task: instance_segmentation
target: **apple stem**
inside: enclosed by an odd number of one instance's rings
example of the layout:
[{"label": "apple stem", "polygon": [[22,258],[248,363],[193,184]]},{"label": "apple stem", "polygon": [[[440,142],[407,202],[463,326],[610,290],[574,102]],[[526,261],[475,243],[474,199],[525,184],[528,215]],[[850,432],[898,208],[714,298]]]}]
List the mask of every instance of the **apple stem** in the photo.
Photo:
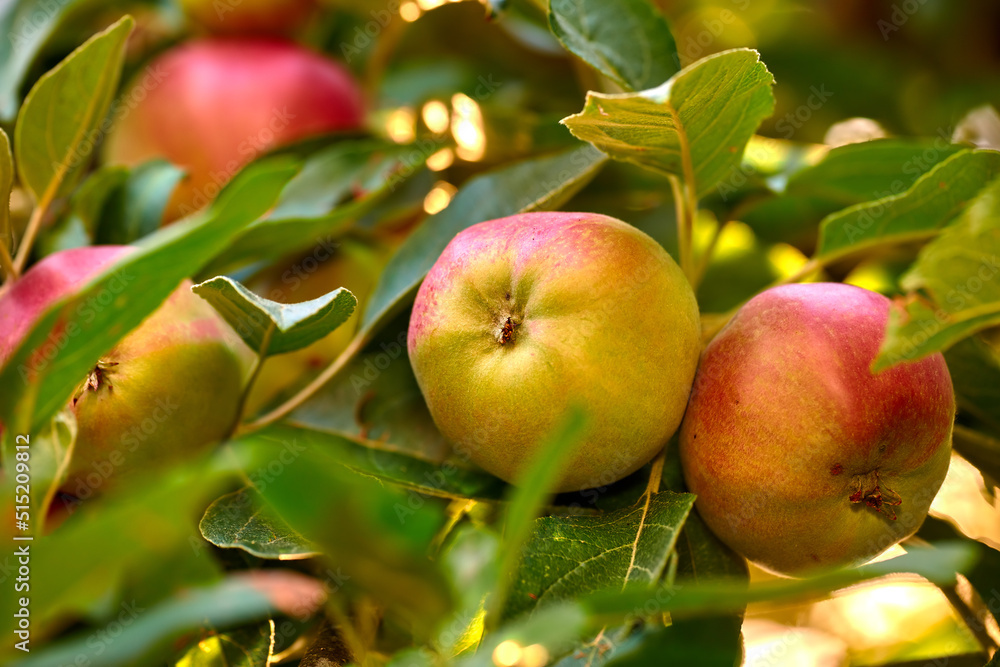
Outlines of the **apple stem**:
[{"label": "apple stem", "polygon": [[692,264],[692,248],[691,231],[693,227],[693,212],[685,194],[686,188],[676,176],[669,176],[675,208],[675,213],[678,241],[678,249],[681,269],[691,284],[694,285],[694,272]]},{"label": "apple stem", "polygon": [[713,253],[723,232],[735,219],[735,217],[717,226],[707,247],[698,261],[692,283],[692,287],[696,289],[702,280],[710,262]]},{"label": "apple stem", "polygon": [[666,452],[666,447],[664,447],[652,462],[652,466],[645,494],[650,496],[658,492],[660,487],[665,460]]},{"label": "apple stem", "polygon": [[[996,651],[1000,644],[995,636],[990,633],[991,610],[982,600],[976,599],[975,592],[964,577],[952,585],[939,585],[938,587],[952,607],[956,610],[967,628],[986,651]],[[918,543],[917,538],[910,538],[904,542],[904,547],[909,547],[911,543]],[[927,547],[923,543],[920,547]]]},{"label": "apple stem", "polygon": [[15,282],[19,277],[19,272],[13,264],[13,260],[7,247],[6,243],[0,240],[0,268],[3,272],[6,281]]},{"label": "apple stem", "polygon": [[253,368],[247,381],[238,406],[235,419],[229,431],[230,439],[239,431],[240,422],[252,389],[262,370],[270,344],[276,326],[273,321],[261,341],[260,348],[256,351],[256,355]]},{"label": "apple stem", "polygon": [[26,265],[32,247],[35,239],[40,229],[43,217],[48,209],[49,202],[43,196],[43,200],[38,202],[33,210],[26,227],[24,234],[13,261],[13,277],[17,278]]}]

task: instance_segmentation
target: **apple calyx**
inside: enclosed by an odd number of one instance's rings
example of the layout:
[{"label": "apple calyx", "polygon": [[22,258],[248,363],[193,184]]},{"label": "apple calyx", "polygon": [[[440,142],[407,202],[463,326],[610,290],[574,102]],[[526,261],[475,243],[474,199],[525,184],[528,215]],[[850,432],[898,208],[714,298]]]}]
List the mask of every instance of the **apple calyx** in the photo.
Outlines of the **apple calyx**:
[{"label": "apple calyx", "polygon": [[505,296],[505,300],[498,312],[494,332],[494,336],[497,342],[500,346],[504,346],[514,341],[516,331],[523,319],[523,312],[519,313],[515,311],[515,304],[511,303],[511,295],[508,291]]},{"label": "apple calyx", "polygon": [[502,323],[497,332],[496,337],[499,345],[503,346],[512,342],[516,328],[519,322],[515,322],[511,316],[507,316]]},{"label": "apple calyx", "polygon": [[888,487],[881,484],[879,478],[877,469],[862,475],[856,475],[854,479],[858,488],[849,498],[850,502],[855,503],[861,502],[878,513],[885,514],[889,520],[895,521],[897,517],[895,511],[891,508],[902,504],[902,498],[894,491]]},{"label": "apple calyx", "polygon": [[87,391],[97,391],[103,386],[107,386],[109,392],[113,391],[113,386],[111,382],[107,377],[109,370],[113,367],[119,365],[118,362],[99,360],[92,370],[88,374],[83,383],[74,395],[73,402],[74,406]]}]

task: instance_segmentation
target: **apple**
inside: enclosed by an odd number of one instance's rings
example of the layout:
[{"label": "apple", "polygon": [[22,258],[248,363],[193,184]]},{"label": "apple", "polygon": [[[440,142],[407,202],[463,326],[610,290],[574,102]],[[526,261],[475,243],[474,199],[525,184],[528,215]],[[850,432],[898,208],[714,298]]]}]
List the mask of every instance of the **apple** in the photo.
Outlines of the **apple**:
[{"label": "apple", "polygon": [[699,313],[693,290],[674,261],[650,236],[619,220],[596,213],[525,213],[477,224],[458,234],[444,250],[419,289],[409,322],[407,349],[419,385],[437,427],[454,444],[457,453],[508,482],[515,482],[538,447],[574,406],[585,408],[588,429],[562,474],[556,490],[562,492],[607,485],[638,469],[662,449],[681,421],[701,347]]},{"label": "apple", "polygon": [[286,33],[302,25],[315,6],[314,0],[181,0],[181,4],[188,16],[211,31],[223,33],[238,33],[242,34],[255,33]]},{"label": "apple", "polygon": [[793,576],[814,568],[856,565],[865,562],[917,531],[949,467],[955,401],[948,369],[940,353],[873,374],[870,370],[884,336],[892,301],[879,294],[838,282],[779,286],[762,292],[745,304],[704,350],[680,436],[679,451],[687,487],[697,495],[696,509],[716,535],[731,548],[769,571]]},{"label": "apple", "polygon": [[[242,389],[253,355],[209,304],[190,291],[191,281],[184,281],[156,311],[109,350],[82,380],[68,406],[77,419],[77,436],[63,491],[82,499],[103,492],[137,472],[155,469],[194,454],[227,435],[237,417]],[[128,246],[94,246],[66,250],[47,256],[25,273],[0,299],[0,365],[4,364],[37,320],[52,303],[71,294],[104,269],[134,249]],[[128,290],[127,275],[116,288]],[[104,300],[96,298],[92,307],[97,308]]]},{"label": "apple", "polygon": [[290,42],[273,39],[248,38],[236,39],[214,38],[185,43],[159,56],[139,75],[116,112],[117,121],[105,147],[105,162],[132,166],[160,157],[186,169],[189,175],[175,191],[164,217],[167,222],[206,206],[245,164],[277,147],[319,134],[358,129],[364,120],[362,94],[346,67]]}]

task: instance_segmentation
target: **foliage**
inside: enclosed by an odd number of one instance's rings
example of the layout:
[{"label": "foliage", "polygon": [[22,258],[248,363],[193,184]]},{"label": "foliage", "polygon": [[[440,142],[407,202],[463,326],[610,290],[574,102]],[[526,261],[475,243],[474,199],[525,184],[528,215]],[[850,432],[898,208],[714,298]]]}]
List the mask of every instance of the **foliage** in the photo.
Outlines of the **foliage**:
[{"label": "foliage", "polygon": [[[315,137],[259,155],[228,183],[210,207],[162,229],[159,221],[184,170],[160,159],[133,168],[105,163],[99,147],[116,120],[135,106],[124,85],[158,51],[203,32],[172,0],[106,2],[13,0],[0,8],[0,201],[0,270],[8,283],[47,253],[91,243],[131,243],[140,248],[46,311],[0,370],[1,508],[13,514],[19,435],[31,435],[31,590],[0,596],[3,664],[200,665],[334,664],[535,667],[546,665],[739,664],[742,654],[741,626],[748,604],[818,599],[850,586],[906,572],[938,584],[963,615],[987,663],[996,608],[996,549],[934,518],[919,534],[929,545],[885,561],[795,581],[751,582],[746,562],[710,534],[684,488],[674,446],[633,476],[602,488],[551,496],[555,473],[588,416],[581,410],[567,417],[517,488],[505,485],[450,451],[427,412],[406,357],[406,324],[416,289],[449,240],[472,224],[529,210],[587,210],[617,216],[648,232],[674,254],[699,295],[707,339],[720,329],[740,303],[770,284],[817,279],[846,280],[888,293],[896,302],[875,369],[946,351],[960,406],[954,446],[993,486],[1000,477],[1000,126],[997,72],[977,75],[967,66],[983,52],[964,28],[997,17],[997,9],[874,3],[885,15],[862,28],[846,9],[801,10],[773,1],[771,13],[734,0],[727,8],[695,2],[527,0],[481,3],[361,0],[321,3],[291,37],[347,64],[369,94],[369,129],[363,134]],[[260,412],[245,415],[231,437],[202,459],[162,469],[98,499],[69,499],[55,494],[75,437],[66,402],[99,356],[146,318],[187,277],[261,359],[304,354],[342,334],[331,361],[299,375]],[[392,252],[372,259],[373,290],[328,284],[317,299],[296,299],[294,294],[346,240]],[[834,146],[821,142],[828,125],[858,114],[878,119],[896,135]],[[13,586],[14,536],[26,534],[4,521],[0,584]],[[14,648],[21,595],[31,595],[30,655]],[[868,61],[843,43],[850,30],[870,32]],[[927,47],[950,52],[932,67],[909,63]],[[979,593],[966,606],[953,596],[959,574]],[[282,277],[278,296],[255,287],[269,270]]]}]

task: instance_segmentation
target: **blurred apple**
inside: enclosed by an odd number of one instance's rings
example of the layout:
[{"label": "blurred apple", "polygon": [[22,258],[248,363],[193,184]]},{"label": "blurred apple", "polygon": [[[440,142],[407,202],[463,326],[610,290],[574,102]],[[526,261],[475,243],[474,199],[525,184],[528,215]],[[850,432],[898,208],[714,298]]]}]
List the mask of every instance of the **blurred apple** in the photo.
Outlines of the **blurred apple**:
[{"label": "blurred apple", "polygon": [[280,34],[289,32],[302,24],[314,8],[315,4],[314,0],[181,0],[181,4],[187,14],[198,23],[213,32],[247,34]]},{"label": "blurred apple", "polygon": [[116,111],[116,122],[103,154],[107,163],[133,166],[160,157],[186,169],[189,175],[176,190],[164,215],[167,222],[206,206],[245,164],[273,149],[318,134],[358,129],[364,120],[362,94],[346,67],[290,42],[271,39],[216,39],[187,42],[159,56],[138,76]]},{"label": "blurred apple", "polygon": [[[137,472],[153,470],[196,453],[226,436],[234,425],[244,383],[253,355],[211,306],[190,291],[191,282],[185,280],[154,313],[107,351],[81,382],[68,406],[77,419],[77,437],[63,491],[83,499],[104,491]],[[46,257],[29,270],[0,298],[0,365],[7,360],[45,310],[56,301],[71,294],[112,263],[134,249],[128,246],[91,246],[62,251]],[[107,295],[100,295],[80,308],[96,309],[121,290],[130,289],[127,276],[109,284]]]}]

